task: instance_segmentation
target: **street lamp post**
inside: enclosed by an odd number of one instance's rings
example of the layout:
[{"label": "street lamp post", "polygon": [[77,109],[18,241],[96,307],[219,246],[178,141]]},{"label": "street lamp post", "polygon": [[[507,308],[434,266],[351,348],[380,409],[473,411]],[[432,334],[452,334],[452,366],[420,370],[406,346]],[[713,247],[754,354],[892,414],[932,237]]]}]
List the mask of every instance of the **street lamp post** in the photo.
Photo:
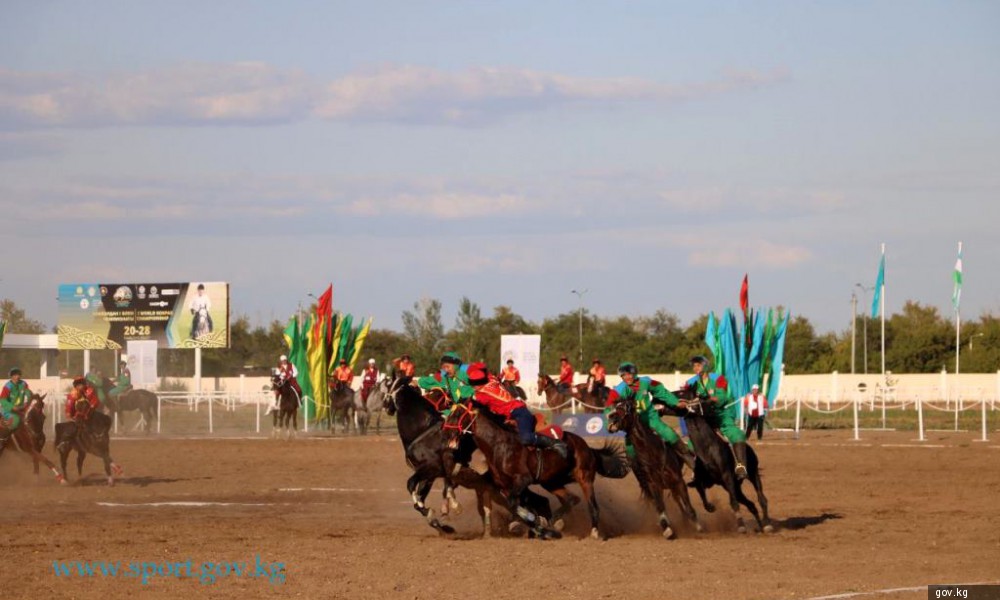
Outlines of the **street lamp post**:
[{"label": "street lamp post", "polygon": [[856,294],[852,291],[851,303],[852,309],[852,325],[851,329],[852,333],[851,356],[851,375],[855,374],[856,350],[856,315],[857,299]]},{"label": "street lamp post", "polygon": [[984,332],[980,332],[971,335],[969,341],[969,350],[972,350],[973,346],[973,339],[976,337],[980,337],[985,335],[985,333]]},{"label": "street lamp post", "polygon": [[579,360],[578,364],[580,369],[582,369],[584,364],[583,353],[583,324],[582,320],[583,312],[583,297],[590,289],[586,289],[579,291],[574,289],[570,292],[578,296],[579,302]]},{"label": "street lamp post", "polygon": [[[864,369],[864,373],[868,375],[868,368],[867,351],[868,347],[867,340],[867,325],[868,315],[867,310],[863,314],[863,340],[864,348],[863,353]],[[856,286],[864,291],[865,295],[865,306],[867,306],[868,298],[868,293],[874,289],[874,286],[869,287],[856,282]]]}]

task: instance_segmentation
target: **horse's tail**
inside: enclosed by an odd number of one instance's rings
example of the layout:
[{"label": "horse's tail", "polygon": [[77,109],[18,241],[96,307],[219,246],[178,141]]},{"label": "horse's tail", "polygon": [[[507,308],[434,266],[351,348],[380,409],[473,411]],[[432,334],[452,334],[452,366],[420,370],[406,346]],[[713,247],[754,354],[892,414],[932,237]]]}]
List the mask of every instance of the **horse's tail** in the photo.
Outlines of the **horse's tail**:
[{"label": "horse's tail", "polygon": [[605,478],[620,479],[626,477],[630,471],[627,455],[622,444],[609,441],[601,448],[591,448],[596,460],[596,465],[597,473]]}]

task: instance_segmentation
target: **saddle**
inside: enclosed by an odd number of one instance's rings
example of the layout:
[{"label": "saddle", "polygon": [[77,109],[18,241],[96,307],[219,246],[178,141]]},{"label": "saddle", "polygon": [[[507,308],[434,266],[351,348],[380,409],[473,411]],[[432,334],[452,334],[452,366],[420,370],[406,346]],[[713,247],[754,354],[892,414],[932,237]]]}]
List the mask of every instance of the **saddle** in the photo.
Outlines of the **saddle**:
[{"label": "saddle", "polygon": [[[536,414],[536,420],[535,431],[536,435],[548,437],[558,441],[563,439],[564,432],[562,428],[557,425],[551,424],[547,424],[541,414]],[[515,434],[518,430],[516,422],[511,419],[504,420],[504,427]]]}]

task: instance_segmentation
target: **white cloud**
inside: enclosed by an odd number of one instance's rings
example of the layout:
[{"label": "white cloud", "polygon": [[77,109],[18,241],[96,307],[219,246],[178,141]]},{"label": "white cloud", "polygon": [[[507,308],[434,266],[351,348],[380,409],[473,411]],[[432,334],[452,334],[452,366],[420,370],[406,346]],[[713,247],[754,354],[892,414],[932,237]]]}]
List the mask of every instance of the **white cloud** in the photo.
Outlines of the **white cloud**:
[{"label": "white cloud", "polygon": [[74,75],[22,72],[0,68],[0,127],[11,129],[46,127],[105,127],[139,125],[268,124],[312,119],[371,120],[461,125],[489,122],[514,114],[536,111],[555,106],[604,106],[640,102],[654,105],[695,99],[774,84],[787,78],[783,71],[728,72],[716,79],[684,84],[670,84],[637,78],[585,78],[513,68],[476,67],[454,72],[419,66],[389,66],[324,82],[297,70],[284,69],[261,63],[208,64],[187,63],[155,70],[87,78]]},{"label": "white cloud", "polygon": [[455,220],[486,217],[523,212],[528,206],[527,200],[519,195],[501,193],[497,194],[450,192],[431,192],[429,193],[405,193],[386,198],[365,197],[348,203],[341,209],[344,213],[359,216],[379,216],[394,215],[423,216],[438,219]]}]

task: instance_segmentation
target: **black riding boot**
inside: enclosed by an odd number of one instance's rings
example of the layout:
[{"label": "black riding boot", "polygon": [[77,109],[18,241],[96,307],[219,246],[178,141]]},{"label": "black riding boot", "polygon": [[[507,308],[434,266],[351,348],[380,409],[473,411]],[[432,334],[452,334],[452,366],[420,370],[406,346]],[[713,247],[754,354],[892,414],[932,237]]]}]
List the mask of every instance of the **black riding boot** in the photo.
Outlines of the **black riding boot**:
[{"label": "black riding boot", "polygon": [[683,440],[678,439],[672,446],[674,450],[691,470],[693,473],[695,470],[696,460],[696,456]]},{"label": "black riding boot", "polygon": [[735,472],[738,480],[743,480],[749,475],[746,467],[747,461],[747,447],[745,442],[738,442],[733,444],[733,449],[736,460],[736,465]]},{"label": "black riding boot", "polygon": [[536,441],[535,443],[536,447],[543,449],[550,448],[554,449],[564,458],[568,458],[568,446],[561,440],[557,440],[547,436],[536,436]]}]

